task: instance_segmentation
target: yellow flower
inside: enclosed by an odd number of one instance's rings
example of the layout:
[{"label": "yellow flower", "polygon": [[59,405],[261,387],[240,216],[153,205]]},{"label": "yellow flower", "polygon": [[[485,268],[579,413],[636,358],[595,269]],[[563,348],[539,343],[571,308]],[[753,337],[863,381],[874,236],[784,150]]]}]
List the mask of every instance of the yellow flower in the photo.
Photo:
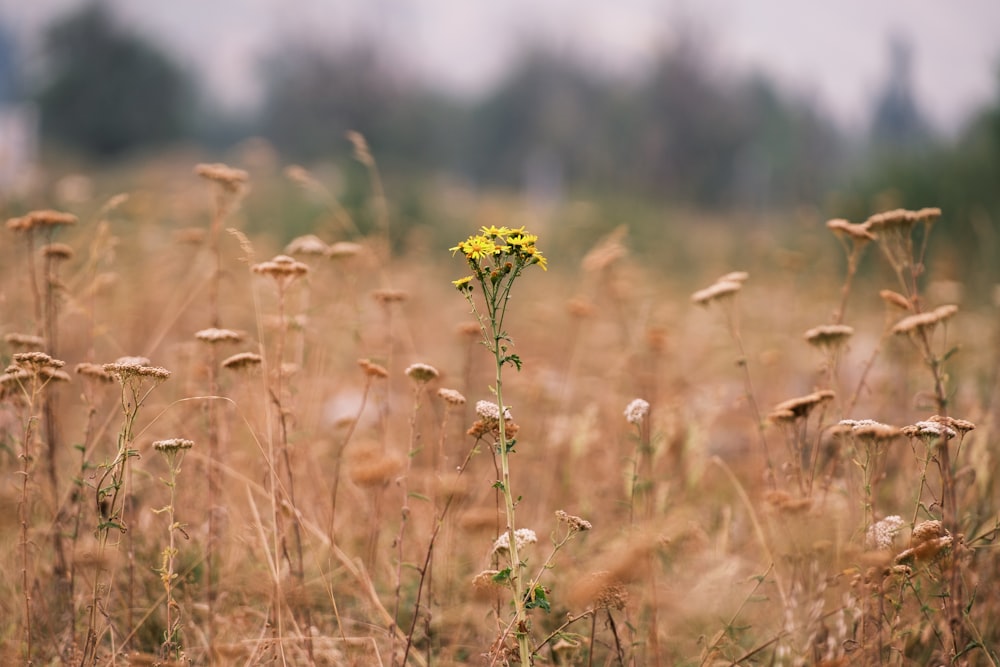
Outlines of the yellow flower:
[{"label": "yellow flower", "polygon": [[474,277],[470,275],[451,282],[459,291],[471,288],[470,282],[473,278]]},{"label": "yellow flower", "polygon": [[519,233],[521,234],[512,235],[507,238],[507,243],[514,246],[528,246],[532,245],[536,242],[538,237],[535,235]]},{"label": "yellow flower", "polygon": [[460,246],[462,250],[468,258],[475,260],[490,256],[496,252],[496,246],[493,241],[484,235],[471,237]]},{"label": "yellow flower", "polygon": [[498,228],[492,225],[488,227],[484,226],[481,229],[481,234],[488,237],[491,236],[504,236],[512,232],[507,227],[503,226]]},{"label": "yellow flower", "polygon": [[540,266],[543,271],[547,271],[547,258],[543,256],[541,251],[537,250],[534,246],[529,246],[522,249],[526,254],[530,256],[528,263],[534,263]]}]

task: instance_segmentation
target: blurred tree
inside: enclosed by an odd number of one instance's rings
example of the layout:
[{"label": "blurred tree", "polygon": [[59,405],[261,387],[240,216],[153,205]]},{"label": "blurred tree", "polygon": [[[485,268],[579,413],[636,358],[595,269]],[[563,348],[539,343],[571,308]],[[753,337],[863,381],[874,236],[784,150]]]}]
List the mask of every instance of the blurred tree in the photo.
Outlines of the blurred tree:
[{"label": "blurred tree", "polygon": [[329,48],[303,43],[284,49],[265,60],[262,70],[266,98],[260,117],[261,132],[286,154],[300,158],[314,158],[343,152],[345,131],[355,130],[366,136],[372,144],[380,161],[402,162],[411,167],[435,165],[447,159],[447,130],[454,111],[447,100],[413,83],[398,65],[387,66],[371,46],[355,46],[334,51]]},{"label": "blurred tree", "polygon": [[95,156],[112,157],[131,149],[140,148],[175,140],[183,136],[191,100],[191,88],[184,73],[165,56],[138,36],[128,33],[115,23],[110,11],[102,1],[89,4],[50,27],[45,35],[45,53],[48,76],[38,95],[43,135]]},{"label": "blurred tree", "polygon": [[875,107],[871,128],[871,137],[874,145],[883,149],[896,150],[917,147],[927,142],[930,137],[930,129],[922,114],[918,108],[912,90],[912,48],[907,40],[897,34],[889,40],[889,55],[890,67],[888,79]]}]

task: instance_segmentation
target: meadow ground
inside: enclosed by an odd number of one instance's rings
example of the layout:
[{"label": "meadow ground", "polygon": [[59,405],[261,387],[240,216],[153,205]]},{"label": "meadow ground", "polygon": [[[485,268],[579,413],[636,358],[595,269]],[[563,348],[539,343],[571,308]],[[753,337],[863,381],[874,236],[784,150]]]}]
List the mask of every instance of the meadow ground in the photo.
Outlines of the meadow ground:
[{"label": "meadow ground", "polygon": [[556,225],[524,204],[456,197],[448,203],[455,237],[446,244],[419,227],[390,245],[394,217],[370,155],[359,145],[357,156],[373,178],[366,231],[304,169],[288,172],[308,196],[328,197],[321,225],[283,249],[265,236],[243,234],[254,176],[219,164],[164,174],[155,187],[67,212],[12,212],[0,250],[0,354],[6,370],[0,377],[0,661],[4,664],[518,664],[600,665],[997,664],[1000,635],[994,434],[997,410],[998,312],[964,293],[935,258],[938,211],[890,211],[856,223],[814,221],[787,246],[768,227],[737,235],[693,217],[676,238],[677,270],[636,254],[628,224],[581,249],[572,224]]}]

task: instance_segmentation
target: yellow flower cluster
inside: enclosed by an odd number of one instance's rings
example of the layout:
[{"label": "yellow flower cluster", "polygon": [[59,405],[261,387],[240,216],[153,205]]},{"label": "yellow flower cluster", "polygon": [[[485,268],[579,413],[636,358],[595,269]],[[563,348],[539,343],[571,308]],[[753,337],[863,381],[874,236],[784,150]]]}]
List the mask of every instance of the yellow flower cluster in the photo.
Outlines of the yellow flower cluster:
[{"label": "yellow flower cluster", "polygon": [[492,277],[531,265],[537,265],[547,271],[547,259],[536,246],[537,236],[526,232],[523,227],[513,229],[505,227],[485,226],[480,229],[480,233],[472,236],[450,249],[453,255],[461,251],[475,273],[452,282],[460,290],[470,289],[473,278],[483,279],[488,276]]}]

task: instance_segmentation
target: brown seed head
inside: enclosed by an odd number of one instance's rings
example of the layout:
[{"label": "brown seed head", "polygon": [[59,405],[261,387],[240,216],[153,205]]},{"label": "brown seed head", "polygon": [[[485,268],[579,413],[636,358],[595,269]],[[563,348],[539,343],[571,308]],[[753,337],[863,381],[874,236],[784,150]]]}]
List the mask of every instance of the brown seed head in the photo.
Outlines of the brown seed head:
[{"label": "brown seed head", "polygon": [[903,209],[896,209],[872,215],[864,224],[877,235],[882,230],[899,229],[903,231],[908,231],[919,221],[915,212]]},{"label": "brown seed head", "polygon": [[213,327],[196,332],[195,337],[199,340],[204,342],[213,344],[217,343],[236,342],[242,341],[245,337],[243,333],[227,329],[215,328]]},{"label": "brown seed head", "polygon": [[570,515],[561,509],[555,512],[557,520],[568,525],[571,532],[579,532],[592,530],[592,523],[578,516]]},{"label": "brown seed head", "polygon": [[460,406],[466,404],[466,397],[456,390],[447,388],[440,388],[438,391],[438,396],[442,398],[449,406]]},{"label": "brown seed head", "polygon": [[263,361],[262,357],[258,354],[247,352],[243,352],[232,355],[221,362],[221,367],[233,370],[239,370],[255,368],[260,366]]},{"label": "brown seed head", "polygon": [[33,372],[36,372],[44,368],[58,369],[65,366],[65,362],[60,360],[54,359],[49,355],[43,352],[37,351],[31,351],[29,352],[15,353],[12,360],[19,366]]},{"label": "brown seed head", "polygon": [[699,305],[707,306],[713,302],[721,300],[725,298],[734,296],[742,287],[742,282],[727,280],[718,282],[710,286],[694,293],[691,297],[692,302]]},{"label": "brown seed head", "polygon": [[786,400],[776,405],[773,409],[771,414],[776,414],[780,416],[790,411],[796,418],[808,417],[809,413],[817,406],[834,398],[836,394],[830,390],[820,390],[807,395]]},{"label": "brown seed head", "polygon": [[298,254],[305,255],[323,255],[327,254],[329,250],[329,246],[315,235],[310,234],[295,238],[285,247],[285,252],[290,255],[294,255]]},{"label": "brown seed head", "polygon": [[879,296],[888,304],[899,308],[908,311],[913,311],[913,305],[911,301],[902,295],[894,291],[886,289],[884,289],[879,292]]},{"label": "brown seed head", "polygon": [[202,163],[195,166],[195,173],[201,177],[218,184],[225,190],[229,192],[238,192],[244,184],[248,181],[249,177],[248,173],[243,170],[233,168],[221,163],[211,163],[213,164]]},{"label": "brown seed head", "polygon": [[8,219],[6,223],[7,228],[13,231],[25,231],[36,228],[72,225],[78,223],[78,218],[74,215],[49,209],[31,211],[22,217]]},{"label": "brown seed head", "polygon": [[363,250],[363,246],[359,244],[350,242],[337,242],[330,245],[327,250],[327,256],[332,259],[350,258],[359,255]]},{"label": "brown seed head", "polygon": [[830,325],[821,325],[807,330],[804,335],[805,340],[810,344],[819,347],[825,347],[830,348],[839,346],[846,342],[854,333],[854,329],[848,325],[838,324],[832,324]]},{"label": "brown seed head", "polygon": [[252,271],[259,274],[269,276],[277,281],[292,280],[309,273],[309,266],[286,255],[279,255],[270,260],[256,264],[251,267]]},{"label": "brown seed head", "polygon": [[409,366],[405,371],[406,375],[415,382],[421,384],[425,384],[430,381],[439,377],[439,373],[437,369],[427,364],[421,363],[416,363]]},{"label": "brown seed head", "polygon": [[362,359],[359,359],[357,363],[362,369],[366,376],[378,379],[387,378],[389,374],[386,368],[366,358]]},{"label": "brown seed head", "polygon": [[169,439],[156,441],[152,444],[154,450],[166,453],[174,453],[192,448],[194,443],[192,440],[180,438],[173,438]]},{"label": "brown seed head", "polygon": [[9,333],[4,336],[4,340],[11,348],[25,350],[40,350],[45,347],[45,340],[38,336],[28,334],[16,333]]},{"label": "brown seed head", "polygon": [[845,236],[856,242],[863,243],[877,239],[871,232],[866,224],[855,224],[843,219],[832,219],[826,222],[826,227],[836,234]]},{"label": "brown seed head", "polygon": [[83,377],[96,380],[100,382],[110,383],[115,380],[109,373],[105,372],[101,365],[89,362],[83,362],[76,365],[75,372]]},{"label": "brown seed head", "polygon": [[43,256],[50,259],[58,261],[63,261],[71,259],[74,255],[74,251],[72,247],[67,244],[61,243],[52,243],[42,247],[41,251]]}]

